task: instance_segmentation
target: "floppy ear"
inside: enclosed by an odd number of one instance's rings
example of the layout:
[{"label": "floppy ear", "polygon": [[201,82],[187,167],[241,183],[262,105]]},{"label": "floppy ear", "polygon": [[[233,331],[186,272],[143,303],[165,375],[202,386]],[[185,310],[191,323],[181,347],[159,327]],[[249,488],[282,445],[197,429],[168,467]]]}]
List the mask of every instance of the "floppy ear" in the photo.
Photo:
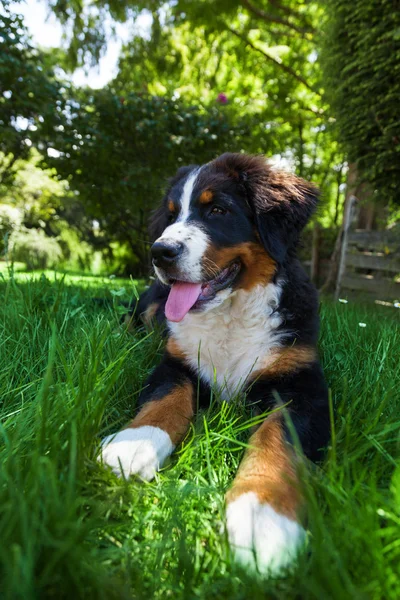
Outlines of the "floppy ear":
[{"label": "floppy ear", "polygon": [[153,242],[161,236],[168,224],[166,205],[168,201],[169,190],[175,185],[192,170],[198,166],[196,165],[186,166],[180,167],[174,176],[169,179],[166,192],[162,201],[162,204],[151,213],[148,228],[150,240]]},{"label": "floppy ear", "polygon": [[274,170],[266,161],[264,157],[235,154],[226,154],[217,159],[224,163],[231,177],[235,178],[245,194],[248,203],[253,213],[257,230],[261,241],[269,254],[278,263],[282,263],[289,252],[296,248],[301,231],[309,220],[316,207],[318,199],[318,190],[310,183],[294,175],[282,171]]},{"label": "floppy ear", "polygon": [[249,202],[253,204],[256,224],[260,238],[266,250],[279,263],[283,263],[288,253],[296,248],[302,230],[310,218],[316,207],[318,200],[318,190],[311,184],[293,175],[282,172],[271,171],[269,181],[255,185],[255,193],[253,197],[249,196]]},{"label": "floppy ear", "polygon": [[151,212],[149,222],[148,229],[150,240],[153,244],[161,235],[168,224],[167,219],[167,214],[163,203],[161,206]]}]

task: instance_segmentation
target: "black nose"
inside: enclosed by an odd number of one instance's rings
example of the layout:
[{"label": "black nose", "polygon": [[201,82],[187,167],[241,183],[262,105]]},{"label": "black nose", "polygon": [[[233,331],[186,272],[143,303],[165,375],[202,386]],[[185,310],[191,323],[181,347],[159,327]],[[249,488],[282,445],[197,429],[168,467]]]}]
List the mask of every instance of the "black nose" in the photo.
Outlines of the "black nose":
[{"label": "black nose", "polygon": [[167,241],[161,242],[162,241],[153,243],[151,251],[153,262],[156,266],[165,267],[171,266],[172,264],[182,253],[184,246],[182,243],[173,241]]}]

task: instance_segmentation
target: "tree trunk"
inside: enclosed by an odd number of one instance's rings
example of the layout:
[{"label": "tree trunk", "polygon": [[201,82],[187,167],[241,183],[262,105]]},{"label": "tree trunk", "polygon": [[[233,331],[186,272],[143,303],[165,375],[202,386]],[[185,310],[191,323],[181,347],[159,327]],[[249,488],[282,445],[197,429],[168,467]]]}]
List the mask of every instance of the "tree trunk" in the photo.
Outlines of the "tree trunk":
[{"label": "tree trunk", "polygon": [[344,164],[342,164],[340,170],[338,171],[337,178],[337,189],[335,205],[335,211],[334,222],[336,226],[338,221],[339,215],[339,208],[341,192],[341,185],[343,181],[343,176]]},{"label": "tree trunk", "polygon": [[375,217],[375,204],[371,202],[368,202],[360,206],[360,210],[359,215],[357,226],[360,229],[364,229],[369,231],[373,229]]},{"label": "tree trunk", "polygon": [[316,285],[318,281],[320,261],[319,260],[320,238],[320,226],[318,222],[315,222],[313,230],[312,245],[311,268],[311,274],[310,272],[311,281]]}]

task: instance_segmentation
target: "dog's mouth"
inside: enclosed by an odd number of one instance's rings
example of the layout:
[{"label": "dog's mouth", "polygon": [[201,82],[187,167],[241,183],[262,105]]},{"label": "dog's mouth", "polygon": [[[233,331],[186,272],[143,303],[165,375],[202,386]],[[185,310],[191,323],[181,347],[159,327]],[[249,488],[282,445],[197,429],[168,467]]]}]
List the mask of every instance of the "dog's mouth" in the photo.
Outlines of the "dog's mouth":
[{"label": "dog's mouth", "polygon": [[165,310],[166,318],[170,321],[177,322],[181,321],[190,310],[197,310],[202,308],[216,297],[217,293],[233,285],[241,269],[241,263],[238,261],[234,261],[220,271],[216,277],[203,283],[196,283],[177,280],[171,280],[171,289],[166,303]]}]

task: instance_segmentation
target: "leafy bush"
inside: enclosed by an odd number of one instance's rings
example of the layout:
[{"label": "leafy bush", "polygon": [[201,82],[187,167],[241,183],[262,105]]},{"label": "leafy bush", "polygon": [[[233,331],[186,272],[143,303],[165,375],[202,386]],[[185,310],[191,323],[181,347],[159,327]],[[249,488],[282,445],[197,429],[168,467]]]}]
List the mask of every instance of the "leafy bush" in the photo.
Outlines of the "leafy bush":
[{"label": "leafy bush", "polygon": [[0,254],[3,254],[5,252],[7,245],[7,241],[12,231],[19,228],[22,223],[22,212],[18,208],[5,204],[0,204]]},{"label": "leafy bush", "polygon": [[9,249],[10,258],[14,261],[24,262],[29,270],[38,269],[42,269],[54,267],[63,259],[63,253],[60,245],[56,238],[46,236],[43,230],[39,229],[32,229],[22,228],[18,231],[13,231],[10,236]]}]

